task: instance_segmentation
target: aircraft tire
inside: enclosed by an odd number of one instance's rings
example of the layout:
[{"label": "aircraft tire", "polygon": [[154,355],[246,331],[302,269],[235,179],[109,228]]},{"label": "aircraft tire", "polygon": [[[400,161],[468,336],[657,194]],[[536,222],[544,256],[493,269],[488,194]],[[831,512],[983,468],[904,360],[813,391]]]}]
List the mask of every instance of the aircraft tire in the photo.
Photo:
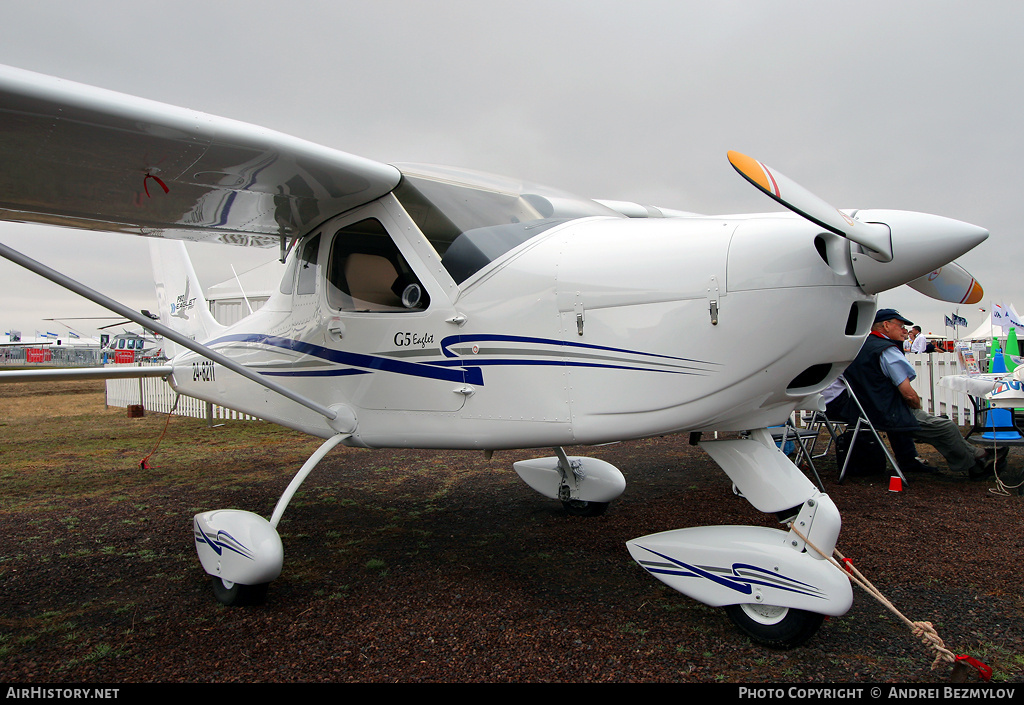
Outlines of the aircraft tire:
[{"label": "aircraft tire", "polygon": [[590,502],[579,500],[570,500],[562,502],[564,508],[568,514],[572,516],[587,517],[599,516],[605,513],[609,505],[609,502]]},{"label": "aircraft tire", "polygon": [[216,599],[225,606],[249,606],[262,604],[265,600],[269,583],[254,585],[244,585],[236,583],[228,583],[216,576],[211,576],[211,581]]},{"label": "aircraft tire", "polygon": [[804,643],[816,633],[824,619],[824,615],[799,609],[750,604],[727,605],[725,609],[732,622],[755,642],[771,648],[783,650],[796,647]]}]

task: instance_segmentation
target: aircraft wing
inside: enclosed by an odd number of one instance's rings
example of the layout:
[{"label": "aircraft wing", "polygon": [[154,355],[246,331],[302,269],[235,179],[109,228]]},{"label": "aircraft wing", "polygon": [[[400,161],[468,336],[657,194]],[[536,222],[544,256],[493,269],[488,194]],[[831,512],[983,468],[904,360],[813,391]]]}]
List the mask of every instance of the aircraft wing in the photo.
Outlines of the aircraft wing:
[{"label": "aircraft wing", "polygon": [[0,220],[43,223],[77,228],[256,246],[275,246],[285,237],[297,236],[334,215],[370,201],[392,190],[401,177],[396,168],[252,125],[0,65]]},{"label": "aircraft wing", "polygon": [[23,382],[110,379],[126,379],[146,377],[167,377],[175,370],[172,365],[152,366],[134,366],[122,365],[113,367],[69,368],[47,368],[20,370],[0,370],[0,384]]}]

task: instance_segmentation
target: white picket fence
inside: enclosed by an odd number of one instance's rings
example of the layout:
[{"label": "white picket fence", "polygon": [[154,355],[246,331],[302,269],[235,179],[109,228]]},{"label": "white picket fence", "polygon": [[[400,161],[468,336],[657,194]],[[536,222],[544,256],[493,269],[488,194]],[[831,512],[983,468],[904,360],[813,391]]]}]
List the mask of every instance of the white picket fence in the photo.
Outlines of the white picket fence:
[{"label": "white picket fence", "polygon": [[922,399],[923,409],[934,415],[946,415],[960,426],[973,424],[974,407],[966,394],[939,385],[939,380],[944,376],[962,374],[958,356],[954,353],[934,353],[930,354],[910,354],[906,357],[914,366],[918,376],[911,384]]},{"label": "white picket fence", "polygon": [[[111,407],[127,407],[133,405],[140,405],[148,411],[168,414],[173,408],[175,415],[206,419],[210,423],[216,420],[260,420],[256,417],[225,407],[185,396],[178,396],[162,378],[114,379],[106,380],[106,406]],[[107,365],[104,367],[117,367],[158,365],[162,363],[133,363],[129,365]]]},{"label": "white picket fence", "polygon": [[[911,385],[921,398],[923,409],[932,415],[946,415],[959,426],[971,426],[974,422],[974,408],[967,394],[940,385],[939,380],[944,376],[962,374],[958,356],[954,353],[933,353],[931,354],[911,354],[906,357],[915,369],[916,376]],[[808,425],[813,415],[812,411],[796,412],[790,420],[799,425]]]},{"label": "white picket fence", "polygon": [[[973,423],[973,407],[967,395],[939,385],[942,376],[960,374],[959,362],[956,353],[908,354],[908,358],[918,373],[912,385],[922,399],[924,410],[936,415],[946,414],[959,425],[969,425]],[[106,406],[123,407],[139,404],[148,410],[160,413],[169,413],[174,405],[176,393],[160,378],[110,380],[106,382]],[[211,422],[216,419],[254,420],[258,419],[229,408],[183,396],[178,401],[175,414],[197,418],[203,418]]]}]

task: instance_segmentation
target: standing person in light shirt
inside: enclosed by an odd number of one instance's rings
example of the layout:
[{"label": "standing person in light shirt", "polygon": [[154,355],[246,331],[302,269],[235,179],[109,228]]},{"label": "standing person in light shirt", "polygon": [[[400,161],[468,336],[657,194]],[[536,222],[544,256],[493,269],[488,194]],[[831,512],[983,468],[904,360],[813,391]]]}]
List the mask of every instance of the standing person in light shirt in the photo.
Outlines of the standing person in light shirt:
[{"label": "standing person in light shirt", "polygon": [[923,335],[921,327],[915,324],[909,331],[909,337],[904,342],[904,351],[914,353],[923,353],[927,352],[928,342],[926,336]]}]

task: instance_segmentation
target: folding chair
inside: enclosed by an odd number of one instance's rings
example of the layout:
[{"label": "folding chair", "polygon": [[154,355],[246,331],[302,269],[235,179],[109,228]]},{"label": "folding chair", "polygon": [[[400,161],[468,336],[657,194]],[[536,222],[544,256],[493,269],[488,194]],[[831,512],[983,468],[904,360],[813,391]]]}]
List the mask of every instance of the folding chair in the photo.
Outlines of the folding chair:
[{"label": "folding chair", "polygon": [[[857,437],[863,428],[869,430],[875,437],[885,454],[887,459],[904,484],[908,484],[907,479],[900,469],[891,451],[871,422],[859,400],[847,380],[841,377],[847,392],[856,405],[859,412],[858,418],[854,424],[853,434],[850,443],[851,450],[855,445]],[[848,452],[839,473],[838,482],[843,483],[852,453]]]},{"label": "folding chair", "polygon": [[[790,417],[784,425],[769,427],[768,430],[776,444],[785,452],[786,445],[791,439],[794,443],[796,449],[793,463],[799,466],[801,457],[805,458],[817,482],[818,489],[824,492],[824,487],[813,461],[813,448],[817,438],[817,432],[809,428],[801,429],[796,426]],[[809,438],[812,443],[809,447],[806,442]]]},{"label": "folding chair", "polygon": [[818,458],[825,457],[830,450],[833,444],[837,443],[838,439],[846,429],[847,425],[845,421],[829,418],[826,412],[814,411],[810,420],[807,425],[807,428],[814,431],[815,435],[815,439],[811,446],[812,450],[816,448],[817,444],[817,440],[820,436],[823,428],[827,433],[828,438],[823,449],[819,452],[813,453],[812,458]]}]

